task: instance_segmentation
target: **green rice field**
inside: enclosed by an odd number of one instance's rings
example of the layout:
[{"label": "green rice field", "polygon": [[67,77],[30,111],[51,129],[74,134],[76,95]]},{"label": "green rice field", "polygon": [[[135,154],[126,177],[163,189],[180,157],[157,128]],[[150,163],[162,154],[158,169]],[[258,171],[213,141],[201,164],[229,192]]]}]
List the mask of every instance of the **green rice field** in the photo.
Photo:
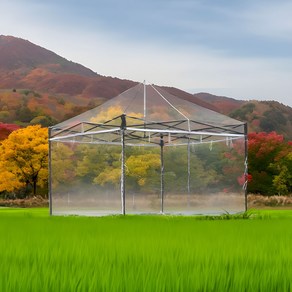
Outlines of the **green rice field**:
[{"label": "green rice field", "polygon": [[0,211],[0,291],[239,291],[292,291],[292,210],[282,210],[250,211],[245,218],[228,216],[222,216],[218,218],[171,216],[114,216],[93,218],[72,216],[66,217],[49,217],[47,209],[2,209]]}]

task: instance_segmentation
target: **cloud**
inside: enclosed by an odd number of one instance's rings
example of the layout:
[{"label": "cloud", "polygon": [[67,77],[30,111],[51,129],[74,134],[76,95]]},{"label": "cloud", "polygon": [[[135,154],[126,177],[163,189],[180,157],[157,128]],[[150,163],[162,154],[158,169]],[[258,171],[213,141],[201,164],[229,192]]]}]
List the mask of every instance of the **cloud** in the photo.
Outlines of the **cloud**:
[{"label": "cloud", "polygon": [[254,34],[260,36],[267,37],[274,40],[279,39],[286,41],[292,41],[292,23],[291,16],[292,6],[292,2],[288,1],[283,1],[263,1],[255,2],[245,10],[240,12],[241,14],[240,18],[244,21],[249,32],[249,33]]},{"label": "cloud", "polygon": [[[2,33],[18,36],[49,49],[66,58],[85,65],[100,74],[138,81],[146,80],[152,83],[177,87],[192,93],[202,91],[244,99],[254,98],[263,99],[276,99],[291,105],[292,89],[291,85],[292,73],[292,58],[290,50],[284,57],[279,47],[275,47],[270,43],[288,43],[290,37],[285,37],[291,26],[287,14],[291,6],[288,2],[279,1],[279,7],[274,7],[273,2],[256,2],[250,1],[242,2],[240,7],[234,4],[214,5],[207,1],[168,1],[148,2],[142,6],[134,1],[130,6],[120,1],[115,15],[111,14],[109,7],[101,7],[95,17],[94,5],[96,1],[87,0],[81,5],[79,0],[72,3],[73,7],[68,7],[69,2],[52,2],[28,0],[24,6],[22,0],[12,0],[5,3],[5,11],[13,11],[13,13],[3,13],[0,19]],[[109,13],[100,18],[101,11]],[[267,46],[272,53],[266,54]],[[264,38],[268,43],[262,42]]]},{"label": "cloud", "polygon": [[163,46],[144,43],[127,42],[123,43],[116,42],[111,39],[104,39],[101,44],[96,40],[92,39],[90,52],[87,55],[92,56],[96,51],[96,58],[90,60],[85,58],[86,54],[79,55],[80,62],[92,68],[99,68],[98,73],[105,75],[113,75],[118,77],[140,81],[145,79],[149,82],[164,85],[178,87],[190,92],[197,92],[201,89],[211,90],[215,94],[224,94],[232,97],[244,99],[258,98],[259,99],[275,99],[283,95],[283,102],[288,104],[287,96],[292,96],[292,88],[290,84],[291,76],[292,59],[282,58],[255,58],[225,57],[213,50],[204,50],[199,47],[191,50],[187,50],[182,47],[177,47],[173,50]]}]

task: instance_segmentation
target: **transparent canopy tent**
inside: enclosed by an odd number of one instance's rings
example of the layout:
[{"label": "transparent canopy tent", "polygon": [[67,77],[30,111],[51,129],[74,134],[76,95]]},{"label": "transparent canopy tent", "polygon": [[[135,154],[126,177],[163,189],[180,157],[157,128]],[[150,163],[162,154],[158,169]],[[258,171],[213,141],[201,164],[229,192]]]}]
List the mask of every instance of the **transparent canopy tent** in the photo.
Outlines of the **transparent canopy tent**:
[{"label": "transparent canopy tent", "polygon": [[169,214],[203,214],[234,213],[245,211],[247,206],[246,196],[247,158],[247,129],[246,124],[174,96],[158,86],[149,85],[144,82],[135,86],[95,108],[50,128],[49,138],[50,198],[50,213],[54,215],[63,214],[70,214],[96,216],[114,214],[164,213]]}]

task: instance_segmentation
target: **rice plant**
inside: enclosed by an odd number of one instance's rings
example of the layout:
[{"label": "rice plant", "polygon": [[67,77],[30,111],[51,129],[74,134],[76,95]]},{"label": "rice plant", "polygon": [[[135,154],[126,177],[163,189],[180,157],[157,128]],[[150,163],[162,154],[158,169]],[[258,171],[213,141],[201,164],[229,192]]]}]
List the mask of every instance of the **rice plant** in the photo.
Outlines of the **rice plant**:
[{"label": "rice plant", "polygon": [[163,216],[118,216],[94,218],[80,217],[49,217],[46,210],[29,210],[0,210],[0,291],[7,291],[290,291],[292,287],[292,260],[291,245],[292,241],[291,212],[273,213],[269,217],[260,212],[259,221],[255,212],[246,220],[199,220],[195,217]]}]

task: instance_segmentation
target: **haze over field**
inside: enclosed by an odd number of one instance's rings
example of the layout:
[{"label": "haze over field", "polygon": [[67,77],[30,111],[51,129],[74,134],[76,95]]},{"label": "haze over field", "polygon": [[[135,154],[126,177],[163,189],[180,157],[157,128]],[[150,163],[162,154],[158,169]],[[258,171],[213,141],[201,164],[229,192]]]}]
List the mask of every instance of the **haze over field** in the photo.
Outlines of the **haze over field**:
[{"label": "haze over field", "polygon": [[292,53],[290,49],[292,41],[292,21],[290,15],[292,3],[284,0],[276,1],[220,1],[163,1],[135,1],[131,0],[121,1],[88,0],[64,1],[11,0],[1,2],[0,7],[3,12],[0,20],[1,34],[21,37],[51,50],[58,54],[83,65],[102,75],[108,75],[140,82],[144,80],[161,85],[177,87],[191,93],[206,92],[242,99],[275,100],[287,105],[292,106]]}]

